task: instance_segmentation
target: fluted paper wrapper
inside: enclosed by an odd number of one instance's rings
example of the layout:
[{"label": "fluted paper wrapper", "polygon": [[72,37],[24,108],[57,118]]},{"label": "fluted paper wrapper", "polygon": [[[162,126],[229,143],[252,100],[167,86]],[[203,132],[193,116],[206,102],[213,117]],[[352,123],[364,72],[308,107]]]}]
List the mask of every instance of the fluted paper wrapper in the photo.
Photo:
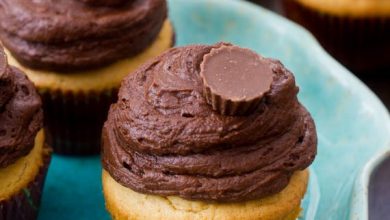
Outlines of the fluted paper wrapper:
[{"label": "fluted paper wrapper", "polygon": [[[44,90],[40,91],[44,105],[45,127],[48,144],[53,147],[55,153],[66,155],[91,155],[100,153],[101,136],[102,128],[107,116],[110,105],[116,101],[119,88],[114,88],[110,89],[104,89],[97,91],[81,91],[77,92],[56,90]],[[175,43],[175,34],[172,35],[172,47]]]},{"label": "fluted paper wrapper", "polygon": [[87,155],[100,153],[100,144],[102,127],[107,116],[110,105],[116,100],[117,94],[117,89],[112,89],[99,92],[80,92],[76,93],[57,91],[40,91],[44,105],[45,127],[47,137],[47,141],[49,145],[53,147],[55,153],[67,155]]}]

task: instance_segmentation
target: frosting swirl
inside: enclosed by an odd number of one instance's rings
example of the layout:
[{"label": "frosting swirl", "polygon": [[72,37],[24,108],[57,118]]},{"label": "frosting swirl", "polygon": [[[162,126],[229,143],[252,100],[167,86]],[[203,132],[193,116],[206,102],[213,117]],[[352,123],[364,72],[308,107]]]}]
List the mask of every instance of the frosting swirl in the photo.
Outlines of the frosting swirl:
[{"label": "frosting swirl", "polygon": [[5,47],[10,50],[14,57],[20,62],[28,67],[42,69],[50,69],[61,72],[96,67],[108,64],[123,58],[138,54],[153,42],[157,36],[167,15],[167,6],[165,0],[116,0],[112,1],[104,0],[42,0],[38,1],[24,0],[0,0],[0,38]]},{"label": "frosting swirl", "polygon": [[6,57],[1,47],[0,50],[0,168],[8,166],[24,155],[28,154],[33,147],[36,134],[42,128],[43,114],[41,107],[41,100],[33,85],[22,72],[16,69],[8,66]]},{"label": "frosting swirl", "polygon": [[117,181],[123,185],[139,192],[168,196],[175,195],[188,199],[224,202],[242,201],[264,197],[278,192],[286,187],[293,172],[304,169],[310,165],[315,157],[317,140],[314,122],[310,115],[297,99],[298,90],[293,76],[279,61],[263,58],[272,69],[273,81],[270,89],[264,96],[260,104],[253,113],[243,116],[226,116],[213,111],[202,94],[203,86],[199,71],[203,57],[213,49],[227,44],[218,44],[211,46],[191,46],[172,49],[142,67],[134,73],[125,78],[120,89],[118,102],[111,106],[108,118],[103,130],[103,166],[112,176]]}]

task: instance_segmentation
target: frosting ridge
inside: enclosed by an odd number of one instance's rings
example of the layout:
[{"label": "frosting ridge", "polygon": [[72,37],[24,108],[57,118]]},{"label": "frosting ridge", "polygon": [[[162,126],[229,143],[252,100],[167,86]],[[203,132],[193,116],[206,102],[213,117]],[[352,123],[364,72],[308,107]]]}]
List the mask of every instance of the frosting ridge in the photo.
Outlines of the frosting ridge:
[{"label": "frosting ridge", "polygon": [[[94,68],[111,63],[120,59],[138,54],[153,42],[160,31],[167,14],[166,0],[134,0],[130,1],[80,0],[42,0],[38,1],[22,0],[0,0],[0,38],[5,47],[10,50],[13,56],[20,62],[28,67],[40,69],[48,69],[63,72],[81,69]],[[115,5],[105,6],[109,3]],[[116,6],[118,2],[122,4]]]}]

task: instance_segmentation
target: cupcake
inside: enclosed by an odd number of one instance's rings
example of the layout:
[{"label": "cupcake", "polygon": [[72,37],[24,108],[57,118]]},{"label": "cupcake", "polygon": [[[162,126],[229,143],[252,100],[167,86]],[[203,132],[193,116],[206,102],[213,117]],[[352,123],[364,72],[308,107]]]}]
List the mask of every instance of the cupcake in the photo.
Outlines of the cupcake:
[{"label": "cupcake", "polygon": [[355,73],[366,73],[390,68],[390,56],[385,56],[390,53],[390,14],[390,1],[386,0],[284,0],[284,10],[287,16],[293,20],[301,24],[311,31],[328,52]]},{"label": "cupcake", "polygon": [[296,219],[301,210],[300,204],[307,187],[309,174],[306,168],[312,163],[316,154],[317,137],[314,123],[309,113],[297,100],[298,89],[293,76],[279,61],[264,58],[250,50],[225,43],[220,43],[212,46],[198,45],[171,49],[143,66],[124,79],[119,90],[118,101],[111,106],[107,120],[104,125],[102,138],[103,188],[107,208],[114,219],[281,219],[285,220]]},{"label": "cupcake", "polygon": [[22,72],[15,68],[8,66],[6,57],[2,48],[0,48],[0,219],[3,220],[35,219],[39,207],[41,195],[46,174],[50,160],[50,150],[44,143],[44,134],[42,130],[43,122],[43,112],[41,106],[41,100],[33,85]]},{"label": "cupcake", "polygon": [[22,0],[0,0],[0,39],[8,54],[10,63],[24,71],[36,86],[43,99],[45,119],[45,124],[48,136],[48,143],[53,146],[55,152],[63,154],[91,154],[100,152],[100,140],[102,126],[106,118],[110,104],[116,100],[116,95],[122,78],[147,60],[160,54],[172,46],[174,38],[174,32],[170,23],[167,19],[167,4],[165,0],[55,0],[42,0],[38,1]]}]

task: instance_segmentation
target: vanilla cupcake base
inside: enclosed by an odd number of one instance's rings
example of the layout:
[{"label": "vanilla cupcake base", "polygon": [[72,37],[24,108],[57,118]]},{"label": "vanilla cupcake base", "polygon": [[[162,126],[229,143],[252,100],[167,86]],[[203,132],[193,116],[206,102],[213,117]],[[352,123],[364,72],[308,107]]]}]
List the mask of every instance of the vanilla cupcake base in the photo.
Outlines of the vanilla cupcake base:
[{"label": "vanilla cupcake base", "polygon": [[141,194],[121,185],[113,179],[107,171],[103,170],[102,178],[103,180],[103,189],[106,202],[106,207],[114,219],[119,220],[141,220],[145,219],[152,220],[168,219],[173,220],[177,219],[184,220],[205,220],[209,219],[218,220],[235,220],[233,219],[248,220],[258,219],[267,220],[295,220],[299,215],[301,210],[300,205],[306,191],[309,175],[307,170],[296,172],[292,177],[288,186],[283,190],[277,194],[262,199],[245,202],[235,203],[210,203],[198,201],[188,201],[175,196],[171,196],[165,197],[153,195]]},{"label": "vanilla cupcake base", "polygon": [[19,159],[14,163],[4,168],[0,168],[0,220],[6,220],[33,219],[37,217],[43,186],[50,160],[51,151],[44,143],[44,134],[42,130],[36,136],[34,148],[30,152],[29,154]]},{"label": "vanilla cupcake base", "polygon": [[89,70],[69,72],[57,72],[53,71],[32,69],[24,66],[15,59],[9,51],[5,48],[9,64],[22,70],[35,85],[40,92],[47,91],[59,91],[65,93],[71,93],[76,94],[81,92],[84,93],[98,92],[110,90],[114,88],[118,88],[123,78],[132,72],[148,60],[157,56],[173,46],[174,37],[175,37],[174,31],[170,21],[166,19],[160,32],[155,40],[151,45],[138,55],[125,58],[106,66],[99,68]]},{"label": "vanilla cupcake base", "polygon": [[81,71],[62,73],[53,71],[37,70],[28,68],[19,63],[8,50],[7,52],[9,64],[15,66],[24,71],[29,78],[35,85],[42,98],[45,117],[45,125],[47,136],[47,143],[53,148],[55,153],[66,155],[85,155],[98,154],[100,151],[101,130],[111,104],[116,101],[118,89],[122,79],[148,60],[157,56],[173,46],[175,35],[173,28],[169,20],[166,20],[160,32],[155,40],[151,45],[138,55],[122,59],[112,64],[96,69]]}]

